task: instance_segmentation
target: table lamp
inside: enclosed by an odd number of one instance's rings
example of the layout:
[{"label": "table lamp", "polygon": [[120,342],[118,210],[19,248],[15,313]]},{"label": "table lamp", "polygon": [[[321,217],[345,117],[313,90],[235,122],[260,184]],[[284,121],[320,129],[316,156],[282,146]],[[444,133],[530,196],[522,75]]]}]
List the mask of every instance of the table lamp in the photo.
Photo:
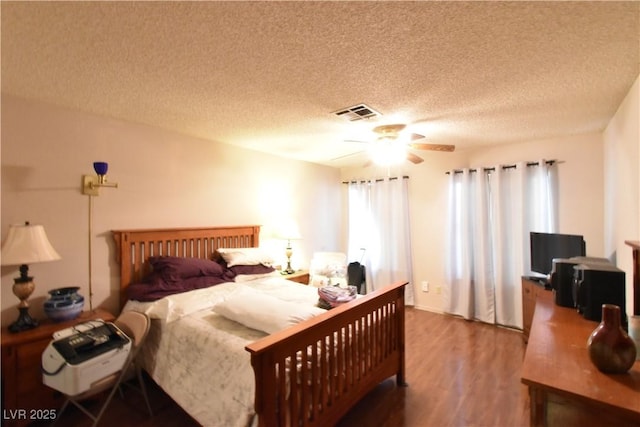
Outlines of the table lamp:
[{"label": "table lamp", "polygon": [[38,327],[38,322],[29,315],[29,305],[27,301],[36,287],[32,277],[28,277],[28,264],[52,261],[61,259],[59,255],[52,246],[47,237],[43,225],[32,225],[27,222],[23,225],[11,225],[8,235],[1,249],[1,265],[6,266],[19,265],[20,277],[14,278],[13,292],[20,301],[18,306],[19,316],[17,320],[9,326],[9,331],[14,333]]},{"label": "table lamp", "polygon": [[293,252],[291,245],[291,240],[302,239],[297,224],[294,220],[286,220],[281,223],[276,233],[277,237],[283,240],[287,240],[287,246],[285,250],[285,254],[287,258],[287,266],[285,270],[283,270],[283,274],[292,274],[296,271],[291,267],[291,259]]}]

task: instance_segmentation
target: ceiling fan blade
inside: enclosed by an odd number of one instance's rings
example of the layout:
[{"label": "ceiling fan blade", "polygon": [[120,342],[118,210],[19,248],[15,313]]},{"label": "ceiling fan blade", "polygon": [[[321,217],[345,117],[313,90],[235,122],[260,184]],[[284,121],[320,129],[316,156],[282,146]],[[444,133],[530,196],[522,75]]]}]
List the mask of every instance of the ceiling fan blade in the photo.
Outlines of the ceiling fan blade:
[{"label": "ceiling fan blade", "polygon": [[410,140],[413,141],[411,142],[416,141],[426,138],[424,135],[417,134],[415,133],[411,133],[410,136]]},{"label": "ceiling fan blade", "polygon": [[451,152],[455,150],[455,146],[453,145],[438,144],[416,143],[410,143],[408,147],[419,150],[425,150],[436,151]]},{"label": "ceiling fan blade", "polygon": [[407,153],[407,160],[408,160],[414,164],[418,164],[423,162],[424,160],[419,156],[415,154],[411,153]]}]

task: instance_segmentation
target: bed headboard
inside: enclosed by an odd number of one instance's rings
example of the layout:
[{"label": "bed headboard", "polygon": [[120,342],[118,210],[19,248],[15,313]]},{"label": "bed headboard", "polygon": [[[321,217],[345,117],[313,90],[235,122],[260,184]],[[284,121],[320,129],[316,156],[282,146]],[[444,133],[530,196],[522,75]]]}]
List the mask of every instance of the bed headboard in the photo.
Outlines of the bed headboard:
[{"label": "bed headboard", "polygon": [[211,259],[216,248],[259,247],[259,240],[260,226],[256,225],[238,226],[158,229],[113,230],[112,234],[115,241],[117,261],[120,267],[120,310],[127,301],[127,288],[131,283],[135,283],[143,278],[149,271],[148,258],[152,256],[172,256]]}]

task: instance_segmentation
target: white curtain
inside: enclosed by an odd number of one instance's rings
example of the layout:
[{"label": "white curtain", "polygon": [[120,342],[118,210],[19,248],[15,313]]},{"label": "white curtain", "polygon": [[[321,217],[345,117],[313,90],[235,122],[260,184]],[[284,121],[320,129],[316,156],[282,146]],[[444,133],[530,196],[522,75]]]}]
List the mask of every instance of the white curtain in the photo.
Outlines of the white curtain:
[{"label": "white curtain", "polygon": [[509,167],[497,166],[490,169],[451,171],[449,177],[449,208],[446,265],[446,285],[444,291],[444,307],[446,312],[485,322],[522,328],[522,311],[521,276],[530,273],[529,231],[555,232],[557,219],[557,166],[542,160],[534,164],[520,163]]},{"label": "white curtain", "polygon": [[349,183],[348,201],[349,205],[348,257],[349,261],[361,261],[365,266],[367,292],[380,288],[400,280],[405,280],[410,282],[405,291],[405,302],[410,305],[414,304],[412,272],[408,192],[408,179],[404,178]]}]

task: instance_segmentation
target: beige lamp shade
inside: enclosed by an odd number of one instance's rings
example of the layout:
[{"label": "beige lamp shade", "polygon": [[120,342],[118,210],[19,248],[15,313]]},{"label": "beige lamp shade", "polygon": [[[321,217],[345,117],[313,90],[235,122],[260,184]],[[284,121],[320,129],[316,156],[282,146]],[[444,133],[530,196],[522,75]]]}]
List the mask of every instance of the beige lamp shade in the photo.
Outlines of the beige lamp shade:
[{"label": "beige lamp shade", "polygon": [[27,300],[35,288],[33,278],[28,275],[28,264],[52,261],[61,259],[59,255],[52,246],[47,237],[42,225],[32,225],[27,222],[23,225],[11,225],[6,239],[1,248],[1,265],[6,266],[19,265],[20,277],[14,278],[13,293],[21,300],[18,309],[20,314],[17,320],[8,327],[9,331],[15,333],[35,328],[39,325],[37,321],[28,314],[29,305]]},{"label": "beige lamp shade", "polygon": [[276,238],[284,240],[298,240],[302,238],[296,221],[291,219],[281,221],[276,227],[275,234]]},{"label": "beige lamp shade", "polygon": [[291,218],[283,218],[275,229],[274,237],[278,239],[287,240],[287,246],[285,250],[285,254],[287,258],[287,266],[283,273],[287,274],[291,274],[295,272],[291,265],[291,259],[293,252],[291,245],[291,240],[298,240],[302,238],[296,221]]},{"label": "beige lamp shade", "polygon": [[1,265],[5,266],[38,263],[59,260],[61,258],[49,241],[42,225],[32,225],[27,223],[23,225],[11,225],[7,237],[1,248]]}]

